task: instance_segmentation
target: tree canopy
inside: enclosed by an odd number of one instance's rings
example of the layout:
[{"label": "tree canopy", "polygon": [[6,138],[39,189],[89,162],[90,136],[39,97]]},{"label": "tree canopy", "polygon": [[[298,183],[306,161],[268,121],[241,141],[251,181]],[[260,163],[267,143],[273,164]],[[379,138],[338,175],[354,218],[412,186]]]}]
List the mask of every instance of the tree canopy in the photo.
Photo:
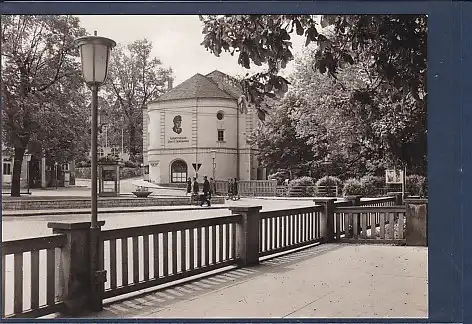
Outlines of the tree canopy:
[{"label": "tree canopy", "polygon": [[85,30],[79,26],[78,18],[67,16],[1,15],[2,63],[2,82],[1,86],[3,106],[2,112],[3,126],[3,142],[14,148],[14,162],[11,194],[18,197],[20,193],[20,183],[21,165],[25,150],[34,142],[42,143],[44,147],[54,148],[56,155],[60,153],[60,159],[66,161],[78,154],[76,142],[84,133],[81,110],[84,105],[83,84],[80,72],[80,60],[78,60],[78,51],[73,44],[75,38],[85,35]]}]

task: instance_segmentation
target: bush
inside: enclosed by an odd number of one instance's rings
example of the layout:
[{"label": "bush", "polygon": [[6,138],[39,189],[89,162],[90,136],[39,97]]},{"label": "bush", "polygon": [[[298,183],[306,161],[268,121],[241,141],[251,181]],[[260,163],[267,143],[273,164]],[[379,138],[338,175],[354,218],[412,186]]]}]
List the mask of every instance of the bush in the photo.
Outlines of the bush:
[{"label": "bush", "polygon": [[368,175],[361,178],[360,181],[363,188],[363,195],[369,197],[373,197],[378,196],[379,193],[378,188],[383,188],[385,184],[384,185],[384,181],[383,177],[377,177]]},{"label": "bush", "polygon": [[137,168],[141,166],[136,163],[131,161],[125,161],[124,163],[124,167],[133,168]]},{"label": "bush", "polygon": [[364,191],[362,184],[360,180],[353,178],[349,178],[351,179],[346,180],[344,184],[343,191],[343,195],[345,196],[358,195],[363,195]]},{"label": "bush", "polygon": [[284,180],[289,178],[289,174],[287,172],[283,171],[280,171],[273,174],[269,175],[268,179],[271,180],[275,180],[277,181],[277,185],[282,185],[284,181]]},{"label": "bush", "polygon": [[427,180],[424,176],[414,175],[408,175],[406,179],[406,190],[409,194],[410,195],[415,196],[426,197],[428,193],[427,186]]},{"label": "bush", "polygon": [[295,194],[295,189],[302,189],[301,193],[303,197],[304,196],[314,196],[315,192],[313,179],[310,177],[305,176],[305,177],[298,178],[293,180],[289,182],[289,195],[291,195],[292,189]]},{"label": "bush", "polygon": [[[343,183],[339,178],[332,176],[326,176],[322,178],[321,178],[316,182],[316,186],[317,188],[322,187],[329,187],[333,188],[337,187],[339,191],[341,188],[342,190]],[[337,196],[337,192],[335,195],[334,192],[335,189],[332,189],[332,190],[333,196]],[[331,196],[329,192],[327,196]]]}]

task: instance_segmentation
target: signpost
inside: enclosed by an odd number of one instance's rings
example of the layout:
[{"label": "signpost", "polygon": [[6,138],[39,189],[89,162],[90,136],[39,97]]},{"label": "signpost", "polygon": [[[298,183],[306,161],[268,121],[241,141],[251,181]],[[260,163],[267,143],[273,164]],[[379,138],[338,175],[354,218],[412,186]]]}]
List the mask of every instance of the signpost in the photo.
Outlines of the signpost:
[{"label": "signpost", "polygon": [[402,188],[402,197],[405,197],[406,181],[406,165],[404,169],[405,170],[390,169],[386,170],[385,173],[386,180],[386,184],[401,184]]}]

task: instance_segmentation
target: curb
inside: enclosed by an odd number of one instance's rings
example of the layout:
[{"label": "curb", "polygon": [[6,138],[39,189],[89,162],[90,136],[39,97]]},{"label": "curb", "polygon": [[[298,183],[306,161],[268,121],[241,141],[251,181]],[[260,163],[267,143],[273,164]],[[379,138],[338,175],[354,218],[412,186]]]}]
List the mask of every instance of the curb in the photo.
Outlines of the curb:
[{"label": "curb", "polygon": [[[12,213],[12,211],[2,211],[2,217],[18,217],[41,216],[63,215],[78,214],[90,214],[90,210],[86,209],[82,209],[78,210],[77,209],[65,210],[56,210],[52,209],[48,211],[16,211]],[[215,206],[213,207],[202,207],[180,208],[163,208],[141,209],[136,209],[126,208],[119,210],[114,209],[112,210],[102,209],[98,209],[98,213],[115,213],[138,212],[154,212],[177,211],[189,211],[207,209],[213,209],[217,210],[222,209],[228,209],[228,207],[222,206]]]}]

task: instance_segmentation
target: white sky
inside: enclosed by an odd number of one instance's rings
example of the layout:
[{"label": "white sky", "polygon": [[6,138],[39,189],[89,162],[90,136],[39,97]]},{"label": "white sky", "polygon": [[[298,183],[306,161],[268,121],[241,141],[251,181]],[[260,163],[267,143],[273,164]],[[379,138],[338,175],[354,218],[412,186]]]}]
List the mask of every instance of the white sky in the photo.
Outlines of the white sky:
[{"label": "white sky", "polygon": [[[79,16],[82,25],[90,35],[96,30],[99,36],[108,37],[119,43],[126,45],[136,40],[145,38],[153,42],[153,55],[159,58],[165,67],[172,67],[175,76],[174,87],[197,73],[206,74],[216,69],[233,76],[239,75],[243,76],[248,72],[252,73],[260,71],[259,67],[251,66],[251,70],[247,70],[237,64],[237,56],[232,56],[228,53],[223,53],[218,59],[199,44],[203,41],[202,26],[197,15],[180,15],[176,16],[166,15],[143,16],[117,15],[108,15],[90,16]],[[294,56],[302,50],[304,38],[292,34],[293,47],[292,52]],[[290,63],[283,74],[287,75],[291,70]]]}]

